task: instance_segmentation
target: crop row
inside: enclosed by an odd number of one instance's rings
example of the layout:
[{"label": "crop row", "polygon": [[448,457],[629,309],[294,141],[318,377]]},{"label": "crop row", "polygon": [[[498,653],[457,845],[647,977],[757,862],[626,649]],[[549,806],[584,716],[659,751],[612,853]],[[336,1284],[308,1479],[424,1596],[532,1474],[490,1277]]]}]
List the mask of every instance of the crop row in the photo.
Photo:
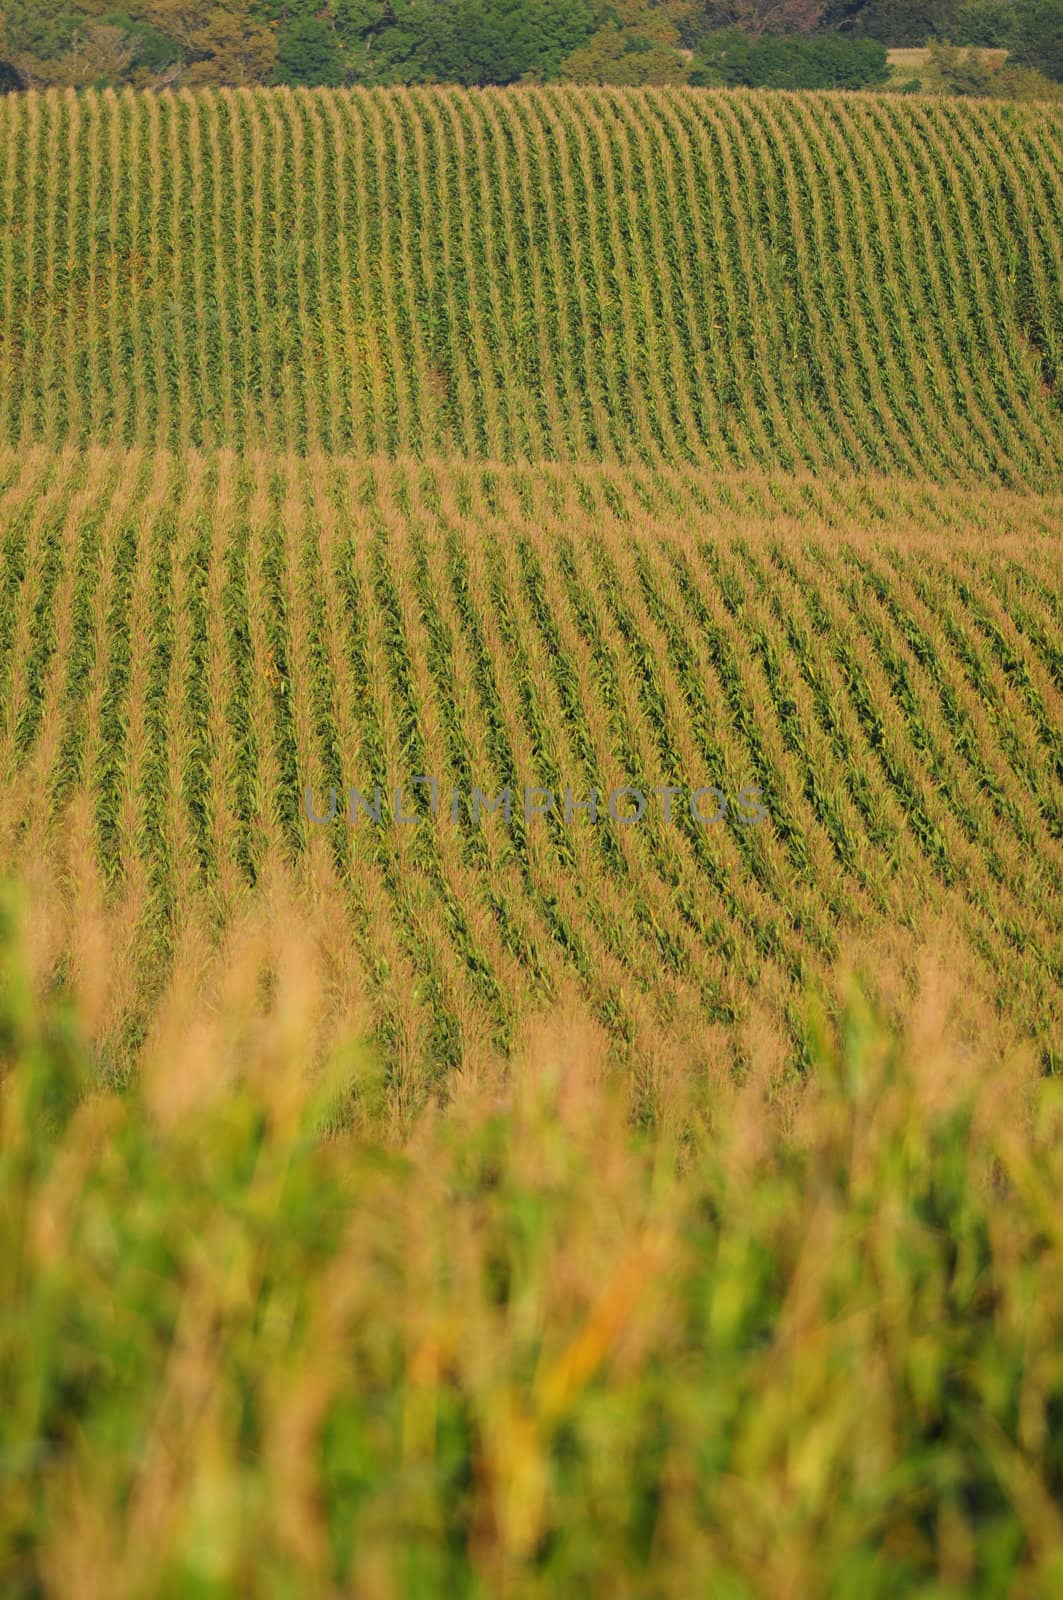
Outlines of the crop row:
[{"label": "crop row", "polygon": [[783,96],[675,91],[417,89],[408,91],[44,94],[7,97],[0,106],[0,440],[281,448],[284,452],[519,460],[572,459],[876,471],[1046,484],[1059,466],[1063,296],[1058,234],[1060,121],[1052,108],[950,107],[871,96]]},{"label": "crop row", "polygon": [[[1,758],[0,851],[4,864],[51,862],[60,876],[83,816],[104,905],[131,919],[143,1023],[178,945],[197,927],[217,940],[240,907],[289,879],[334,914],[333,951],[365,975],[380,1045],[412,1083],[459,1065],[478,1041],[506,1053],[527,1015],[575,983],[602,1025],[646,1062],[686,1017],[727,1028],[736,1052],[755,995],[781,1006],[836,959],[855,929],[908,930],[938,918],[979,954],[988,991],[1050,1051],[1059,1020],[1063,831],[1055,499],[917,483],[592,466],[575,469],[362,462],[336,457],[49,453],[0,453],[5,560],[0,595]],[[754,824],[738,798],[752,789],[766,816]],[[800,1017],[787,1017],[795,1060],[803,1055]],[[512,791],[512,812],[472,807]],[[365,798],[349,821],[349,789]]]}]

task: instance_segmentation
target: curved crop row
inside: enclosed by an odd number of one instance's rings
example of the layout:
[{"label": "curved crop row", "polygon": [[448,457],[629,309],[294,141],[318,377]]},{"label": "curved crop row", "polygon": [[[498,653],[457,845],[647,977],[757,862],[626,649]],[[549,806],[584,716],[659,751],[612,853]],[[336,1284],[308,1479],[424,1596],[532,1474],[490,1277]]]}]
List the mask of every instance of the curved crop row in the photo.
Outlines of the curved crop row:
[{"label": "curved crop row", "polygon": [[507,1053],[531,1012],[576,986],[599,1021],[642,1065],[708,1047],[705,1028],[724,1027],[737,1053],[754,1006],[778,1010],[800,1061],[803,1025],[790,1003],[856,934],[932,924],[954,930],[983,962],[986,988],[1016,1028],[1058,1042],[1063,840],[1057,500],[990,487],[607,466],[473,467],[352,458],[110,451],[19,454],[0,451],[5,560],[0,587],[1,752],[0,865],[65,874],[69,839],[85,837],[105,908],[128,921],[140,1015],[109,1020],[124,1040],[140,1038],[170,962],[196,926],[216,940],[242,905],[292,881],[320,913],[332,958],[365,976],[377,1040],[411,1091],[484,1050]]},{"label": "curved crop row", "polygon": [[893,97],[568,89],[469,92],[431,87],[412,91],[34,94],[4,98],[0,119],[0,440],[278,449],[291,453],[548,460],[884,472],[1049,485],[1063,460],[1063,303],[1053,151],[1060,142],[1059,113],[1047,107],[947,106]]}]

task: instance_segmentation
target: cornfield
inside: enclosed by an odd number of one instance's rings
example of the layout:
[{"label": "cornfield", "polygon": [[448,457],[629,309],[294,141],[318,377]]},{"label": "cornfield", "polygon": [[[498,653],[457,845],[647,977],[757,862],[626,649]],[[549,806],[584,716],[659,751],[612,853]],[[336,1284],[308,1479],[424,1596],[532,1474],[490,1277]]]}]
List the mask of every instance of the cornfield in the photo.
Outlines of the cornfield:
[{"label": "cornfield", "polygon": [[810,1079],[801,1094],[780,1084],[771,1030],[754,1035],[745,1074],[673,1075],[666,1116],[640,1130],[637,1084],[611,1069],[608,1038],[579,1006],[523,1035],[504,1076],[458,1077],[446,1117],[426,1115],[399,1151],[386,1130],[388,1085],[350,1036],[335,1036],[312,1077],[303,1069],[331,980],[281,907],[243,928],[228,954],[219,1007],[207,1013],[192,989],[172,998],[134,1084],[101,1094],[77,1013],[35,1000],[27,959],[40,936],[38,908],[25,908],[25,950],[6,899],[0,907],[0,1037],[19,1063],[0,1098],[0,1297],[0,1437],[0,1568],[5,1596],[355,1595],[370,1600],[590,1594],[778,1596],[1055,1594],[1061,1575],[1059,1187],[1063,1179],[1059,1085],[1002,1042],[947,938],[934,953],[876,954],[876,1003],[844,981],[809,1012]]},{"label": "cornfield", "polygon": [[617,1597],[1050,1596],[1063,1586],[1059,1093],[1063,1028],[1063,117],[1051,108],[862,95],[430,88],[406,91],[7,95],[0,100],[0,1591],[13,1597]]},{"label": "cornfield", "polygon": [[[284,884],[304,895],[311,931],[372,978],[374,1033],[416,1098],[472,1058],[507,1053],[519,1023],[577,986],[624,1053],[644,1068],[665,1050],[718,1048],[714,1028],[739,1036],[753,996],[780,1015],[856,931],[939,919],[962,931],[1014,1024],[1042,1038],[1047,1065],[1058,1061],[1061,852],[1058,612],[1060,499],[983,490],[601,467],[478,467],[291,457],[36,449],[2,456],[5,585],[0,603],[0,740],[5,780],[0,850],[23,873],[87,871],[92,893],[127,929],[131,959],[118,966],[108,1041],[139,1040],[185,938],[217,942],[249,897]],[[475,790],[492,801],[509,788],[512,814],[471,810]]]},{"label": "cornfield", "polygon": [[519,461],[592,459],[743,469],[874,471],[1045,484],[1061,461],[1063,119],[1058,111],[877,97],[538,90],[498,92],[418,91],[8,96],[0,110],[0,441],[207,447]]}]

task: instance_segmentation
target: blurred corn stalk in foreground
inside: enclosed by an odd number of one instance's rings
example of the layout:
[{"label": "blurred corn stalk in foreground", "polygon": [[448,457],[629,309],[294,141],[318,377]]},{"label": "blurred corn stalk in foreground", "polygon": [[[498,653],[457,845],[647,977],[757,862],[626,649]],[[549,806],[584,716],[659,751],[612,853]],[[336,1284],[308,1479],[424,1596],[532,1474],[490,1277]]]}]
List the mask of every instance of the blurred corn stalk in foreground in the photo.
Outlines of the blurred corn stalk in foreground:
[{"label": "blurred corn stalk in foreground", "polygon": [[308,1595],[608,1595],[1053,1594],[1063,1581],[1063,1296],[1058,1198],[1063,1170],[1060,1093],[965,998],[961,957],[882,960],[872,985],[844,977],[807,1007],[815,1061],[806,1082],[796,1080],[770,1024],[750,1028],[746,1074],[661,1085],[652,1129],[636,1125],[630,1079],[613,1070],[609,1037],[575,1005],[528,1027],[508,1070],[468,1072],[400,1130],[387,1074],[357,1042],[357,1003],[345,1029],[320,1029],[328,967],[300,938],[297,918],[274,913],[235,932],[210,999],[178,974],[134,1080],[119,1093],[101,1088],[78,1015],[92,997],[42,999],[18,900],[6,896],[0,989],[0,1591],[9,1596]]}]

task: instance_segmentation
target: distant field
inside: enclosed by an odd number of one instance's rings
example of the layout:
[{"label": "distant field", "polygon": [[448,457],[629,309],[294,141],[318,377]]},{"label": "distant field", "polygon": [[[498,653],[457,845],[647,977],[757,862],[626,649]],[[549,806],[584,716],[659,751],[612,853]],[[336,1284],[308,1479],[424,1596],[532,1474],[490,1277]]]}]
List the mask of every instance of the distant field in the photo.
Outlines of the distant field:
[{"label": "distant field", "polygon": [[7,96],[0,108],[0,432],[2,440],[338,451],[358,455],[683,462],[710,468],[873,471],[1051,485],[1063,459],[1060,212],[1063,201],[1063,115],[1045,108],[900,101],[894,96],[579,90]]},{"label": "distant field", "polygon": [[[888,61],[891,67],[914,70],[927,65],[930,60],[930,50],[926,47],[899,47],[888,50]],[[976,53],[989,64],[999,68],[1007,58],[1008,50],[999,48],[979,47]]]}]

